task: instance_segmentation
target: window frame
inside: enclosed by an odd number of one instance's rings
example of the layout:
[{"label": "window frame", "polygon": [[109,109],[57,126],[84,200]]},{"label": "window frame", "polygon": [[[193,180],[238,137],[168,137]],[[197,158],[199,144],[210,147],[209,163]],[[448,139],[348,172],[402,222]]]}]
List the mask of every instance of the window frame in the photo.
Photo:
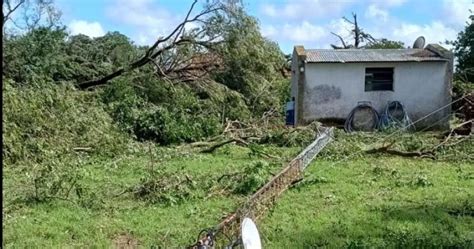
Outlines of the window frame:
[{"label": "window frame", "polygon": [[[365,92],[380,91],[394,91],[394,67],[366,67],[365,69],[364,88]],[[378,79],[375,79],[375,75],[378,75]],[[369,81],[368,77],[373,77]]]}]

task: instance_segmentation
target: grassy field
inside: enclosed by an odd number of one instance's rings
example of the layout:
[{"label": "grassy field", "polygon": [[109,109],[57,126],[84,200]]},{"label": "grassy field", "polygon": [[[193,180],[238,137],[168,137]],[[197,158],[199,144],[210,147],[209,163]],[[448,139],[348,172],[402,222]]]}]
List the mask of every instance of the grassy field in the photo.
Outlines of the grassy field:
[{"label": "grassy field", "polygon": [[270,248],[449,248],[474,248],[474,165],[470,163],[447,163],[416,159],[402,159],[394,157],[379,157],[377,158],[359,159],[334,165],[332,161],[316,160],[309,168],[302,184],[291,189],[283,195],[271,212],[260,225],[264,246]]},{"label": "grassy field", "polygon": [[335,140],[327,146],[306,170],[304,180],[285,193],[265,218],[259,223],[264,246],[270,248],[474,248],[474,139],[470,138],[453,146],[437,147],[435,160],[396,156],[385,154],[367,154],[362,151],[383,145],[381,141],[393,144],[393,148],[403,151],[426,151],[440,143],[440,134],[431,132],[419,133],[400,133],[390,137],[386,134],[365,133],[347,134],[336,130]]},{"label": "grassy field", "polygon": [[[54,247],[107,248],[124,241],[142,247],[181,248],[194,241],[200,229],[213,226],[245,200],[247,196],[302,149],[267,146],[260,148],[281,159],[268,159],[249,149],[231,145],[223,147],[212,154],[193,153],[189,148],[150,147],[141,145],[115,158],[81,156],[83,176],[80,181],[90,195],[85,201],[54,199],[40,202],[31,197],[35,188],[27,176],[34,165],[20,163],[14,167],[4,167],[3,186],[4,207],[3,218],[3,248],[47,248]],[[375,139],[372,135],[339,137],[309,166],[303,181],[285,192],[268,214],[258,224],[265,248],[474,248],[474,172],[472,140],[459,145],[463,148],[444,152],[451,157],[438,160],[404,158],[386,155],[359,155],[344,161],[347,154],[361,149]],[[412,147],[421,142],[410,138],[403,146]]]},{"label": "grassy field", "polygon": [[[38,202],[29,197],[34,190],[26,175],[29,170],[21,165],[4,168],[3,183],[4,210],[3,215],[3,248],[52,248],[68,247],[91,248],[105,248],[113,246],[119,240],[131,239],[146,248],[153,246],[164,248],[175,247],[183,247],[194,242],[200,229],[213,226],[218,223],[223,216],[233,211],[245,199],[246,195],[232,192],[225,189],[226,185],[216,181],[223,175],[239,172],[246,167],[253,167],[256,162],[264,162],[269,174],[263,174],[265,180],[282,167],[282,162],[263,158],[252,154],[249,149],[236,146],[228,146],[213,154],[191,153],[185,149],[154,148],[152,159],[144,146],[144,152],[134,152],[114,158],[84,158],[83,169],[87,173],[83,184],[95,194],[85,206],[80,203],[56,199],[45,202]],[[163,190],[163,195],[140,198],[132,193],[123,192],[131,187],[142,186],[145,179],[150,178],[150,162],[153,162],[154,172],[160,172],[163,177],[156,180],[167,181],[176,175],[176,181],[189,178],[190,182],[183,183],[188,189],[174,188],[170,190]],[[270,146],[267,150],[287,161],[298,152],[299,148],[285,149]],[[177,199],[179,195],[185,195],[183,200]]]}]

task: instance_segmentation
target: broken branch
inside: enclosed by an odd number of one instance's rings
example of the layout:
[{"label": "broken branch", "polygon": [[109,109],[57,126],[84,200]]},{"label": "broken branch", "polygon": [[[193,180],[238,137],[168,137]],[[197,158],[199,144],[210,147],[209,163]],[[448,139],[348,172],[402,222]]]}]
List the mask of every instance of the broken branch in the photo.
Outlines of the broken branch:
[{"label": "broken branch", "polygon": [[[153,61],[160,75],[158,76],[166,77],[166,75],[175,70],[177,66],[182,66],[182,61],[175,60],[169,69],[167,67],[165,71],[154,59],[168,51],[177,52],[173,50],[183,45],[189,44],[193,44],[207,49],[211,48],[214,44],[213,40],[205,41],[199,40],[198,34],[191,37],[184,37],[183,31],[184,32],[186,24],[199,21],[204,16],[211,13],[219,11],[224,9],[221,4],[216,3],[203,10],[192,18],[190,16],[198,0],[194,0],[189,9],[184,20],[173,29],[166,37],[160,38],[150,47],[146,51],[142,57],[132,62],[126,67],[121,68],[107,75],[100,78],[87,81],[78,84],[79,89],[84,89],[105,84],[109,81],[123,74],[141,67]],[[205,66],[200,69],[205,69]],[[160,45],[165,44],[164,47]]]}]

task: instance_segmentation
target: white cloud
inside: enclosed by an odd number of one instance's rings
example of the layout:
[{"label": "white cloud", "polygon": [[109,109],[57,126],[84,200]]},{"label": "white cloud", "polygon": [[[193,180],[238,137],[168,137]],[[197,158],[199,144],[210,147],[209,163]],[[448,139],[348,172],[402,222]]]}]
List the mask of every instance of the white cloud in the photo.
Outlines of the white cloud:
[{"label": "white cloud", "polygon": [[282,31],[284,36],[293,41],[298,42],[315,41],[325,36],[326,35],[326,31],[323,27],[315,25],[312,24],[304,20],[301,24],[294,26],[287,24],[283,26],[283,30]]},{"label": "white cloud", "polygon": [[471,0],[443,0],[443,16],[449,23],[460,26],[464,26],[470,15],[469,9],[473,10],[474,12],[474,2]]},{"label": "white cloud", "polygon": [[[420,25],[407,23],[403,23],[397,27],[393,29],[392,33],[390,38],[397,40],[403,41],[406,46],[412,46],[413,43],[418,36],[425,36],[426,44],[443,42],[447,40],[454,40],[458,32],[454,29],[445,25],[439,21],[433,21],[432,23],[425,25]],[[450,46],[442,45],[448,47]]]},{"label": "white cloud", "polygon": [[[262,31],[265,36],[277,41],[281,44],[291,47],[298,44],[303,45],[308,48],[330,48],[330,44],[341,45],[340,39],[330,33],[331,31],[342,36],[341,37],[350,44],[354,43],[351,34],[352,25],[341,19],[333,19],[328,23],[320,25],[306,21],[295,23],[288,23],[281,26],[267,25],[262,25]],[[374,26],[370,25],[365,31],[377,38],[386,38],[390,40],[400,41],[404,42],[405,46],[411,46],[417,37],[424,36],[427,44],[432,43],[441,43],[447,40],[454,40],[458,31],[452,27],[448,26],[440,21],[433,21],[427,24],[417,24],[405,22],[401,22],[389,19],[387,23]],[[442,45],[449,49],[451,47],[443,44]]]},{"label": "white cloud", "polygon": [[366,9],[365,13],[365,17],[370,19],[379,20],[383,22],[385,22],[388,20],[389,16],[388,11],[380,9],[380,8],[373,4],[372,4]]},{"label": "white cloud", "polygon": [[372,0],[371,2],[378,5],[385,7],[397,7],[403,5],[408,0]]},{"label": "white cloud", "polygon": [[262,25],[261,30],[262,35],[266,37],[273,37],[277,35],[278,33],[278,31],[276,27],[272,25]]},{"label": "white cloud", "polygon": [[273,17],[276,17],[278,14],[278,10],[277,12],[276,6],[275,6],[271,4],[265,4],[260,8],[262,8],[262,12],[266,15]]},{"label": "white cloud", "polygon": [[302,22],[297,24],[285,24],[280,28],[277,29],[274,25],[266,25],[262,27],[262,33],[264,36],[278,40],[283,40],[290,41],[298,43],[306,42],[317,41],[327,35],[327,31],[324,27],[312,24],[307,21]]},{"label": "white cloud", "polygon": [[272,17],[285,18],[292,19],[309,18],[313,18],[333,16],[338,16],[344,9],[352,4],[354,0],[337,1],[317,0],[299,0],[297,1],[286,1],[282,6],[278,6],[274,4],[266,4],[261,7],[261,11],[266,15]]},{"label": "white cloud", "polygon": [[335,36],[331,34],[331,31],[341,35],[346,41],[352,41],[350,36],[351,30],[351,25],[341,19],[334,19],[327,24],[319,25],[306,21],[295,23],[287,23],[281,26],[267,25],[262,25],[262,34],[267,37],[277,41],[281,44],[285,44],[291,47],[296,44],[303,45],[308,48],[330,48],[330,44],[340,44],[340,40]]},{"label": "white cloud", "polygon": [[159,36],[163,36],[168,34],[173,27],[177,24],[179,15],[173,15],[168,11],[155,5],[153,1],[149,0],[136,0],[132,1],[126,0],[115,0],[106,10],[107,16],[116,22],[120,23],[120,25],[128,25],[136,31],[131,36],[134,41],[141,45],[151,45]]},{"label": "white cloud", "polygon": [[106,33],[105,32],[103,28],[99,22],[89,22],[82,20],[73,20],[68,26],[72,34],[73,35],[82,34],[86,35],[90,37],[97,37],[102,36]]}]

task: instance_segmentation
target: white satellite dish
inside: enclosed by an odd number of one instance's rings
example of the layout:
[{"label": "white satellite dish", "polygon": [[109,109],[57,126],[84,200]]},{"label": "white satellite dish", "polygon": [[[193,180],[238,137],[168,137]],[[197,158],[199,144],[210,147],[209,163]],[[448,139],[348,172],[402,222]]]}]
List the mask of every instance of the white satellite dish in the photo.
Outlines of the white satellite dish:
[{"label": "white satellite dish", "polygon": [[241,227],[241,232],[242,244],[244,249],[261,249],[261,242],[258,230],[254,222],[249,218],[244,218]]},{"label": "white satellite dish", "polygon": [[420,49],[424,48],[425,42],[425,38],[422,36],[421,36],[417,38],[414,43],[413,46],[414,49]]}]

